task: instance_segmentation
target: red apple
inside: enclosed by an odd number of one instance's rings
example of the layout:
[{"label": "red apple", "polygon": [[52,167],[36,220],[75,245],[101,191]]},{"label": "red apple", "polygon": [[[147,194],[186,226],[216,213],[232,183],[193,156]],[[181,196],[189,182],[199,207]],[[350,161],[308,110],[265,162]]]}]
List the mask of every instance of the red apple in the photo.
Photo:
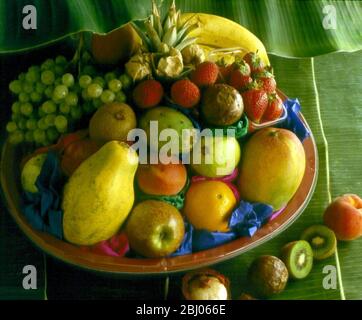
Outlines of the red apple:
[{"label": "red apple", "polygon": [[353,240],[359,238],[362,234],[362,199],[358,196],[354,194],[346,194],[336,198],[327,208],[324,214],[324,221],[327,226],[334,231],[338,240]]}]

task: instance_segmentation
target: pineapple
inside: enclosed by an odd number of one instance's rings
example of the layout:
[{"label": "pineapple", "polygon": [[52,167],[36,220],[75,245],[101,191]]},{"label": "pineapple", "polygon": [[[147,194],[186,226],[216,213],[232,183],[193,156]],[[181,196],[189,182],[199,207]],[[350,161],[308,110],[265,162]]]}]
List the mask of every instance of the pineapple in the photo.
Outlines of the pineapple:
[{"label": "pineapple", "polygon": [[[199,27],[199,23],[190,23],[190,19],[181,23],[180,15],[180,11],[176,11],[175,0],[172,3],[164,20],[162,22],[159,10],[154,0],[152,0],[152,14],[143,21],[143,28],[139,27],[134,21],[132,25],[141,38],[143,44],[142,51],[137,54],[137,58],[132,57],[130,61],[126,64],[127,73],[132,77],[134,81],[139,81],[146,77],[150,76],[150,68],[152,68],[152,73],[157,77],[168,79],[174,79],[184,74],[187,70],[185,70],[183,58],[181,51],[195,43],[196,38],[189,37],[189,33]],[[145,55],[151,56],[151,63],[149,63],[149,58],[141,59]],[[143,70],[142,72],[137,70],[137,66]]]}]

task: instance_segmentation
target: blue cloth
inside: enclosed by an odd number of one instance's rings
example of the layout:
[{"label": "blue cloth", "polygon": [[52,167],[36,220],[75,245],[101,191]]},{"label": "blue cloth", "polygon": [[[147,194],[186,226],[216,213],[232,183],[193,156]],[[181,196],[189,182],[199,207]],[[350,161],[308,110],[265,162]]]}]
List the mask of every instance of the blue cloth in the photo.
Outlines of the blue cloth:
[{"label": "blue cloth", "polygon": [[59,160],[57,154],[53,152],[49,152],[36,181],[36,185],[39,191],[36,193],[25,192],[23,207],[23,211],[29,223],[37,230],[49,233],[60,239],[63,238],[62,218],[63,216],[61,208],[61,194],[65,182],[65,178],[62,173]]},{"label": "blue cloth", "polygon": [[298,99],[287,99],[287,100],[283,102],[287,110],[287,118],[279,125],[282,129],[283,128],[287,129],[295,133],[302,142],[307,138],[310,136],[310,131],[305,125],[301,119],[300,120],[299,114],[301,107],[299,102]]},{"label": "blue cloth", "polygon": [[180,247],[172,256],[182,255],[213,248],[226,243],[243,236],[252,237],[261,226],[266,223],[273,213],[273,209],[271,206],[259,203],[251,203],[244,201],[240,201],[239,205],[232,213],[229,222],[230,231],[226,232],[212,232],[205,230],[194,229],[188,222],[184,222],[186,226],[184,239]]}]

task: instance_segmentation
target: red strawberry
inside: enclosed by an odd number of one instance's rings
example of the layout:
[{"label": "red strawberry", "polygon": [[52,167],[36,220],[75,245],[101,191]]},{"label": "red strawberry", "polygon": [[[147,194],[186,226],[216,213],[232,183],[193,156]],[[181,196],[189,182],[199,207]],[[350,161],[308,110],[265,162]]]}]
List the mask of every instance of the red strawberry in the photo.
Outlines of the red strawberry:
[{"label": "red strawberry", "polygon": [[258,56],[257,52],[248,52],[243,58],[245,61],[250,67],[252,73],[256,73],[262,71],[264,67],[264,64],[260,57]]},{"label": "red strawberry", "polygon": [[271,94],[271,93],[275,92],[276,88],[276,82],[273,74],[265,70],[261,72],[257,74],[256,74],[255,78],[263,83],[263,87],[266,92]]},{"label": "red strawberry", "polygon": [[191,75],[191,81],[195,83],[199,88],[211,85],[215,83],[218,77],[219,73],[219,69],[216,63],[210,61],[206,61],[198,65]]},{"label": "red strawberry", "polygon": [[162,99],[164,92],[163,88],[160,82],[153,80],[145,80],[137,85],[133,92],[133,99],[136,105],[140,108],[148,108],[153,107],[160,103]]},{"label": "red strawberry", "polygon": [[217,82],[222,83],[227,83],[229,80],[230,75],[233,70],[233,65],[229,65],[225,66],[219,66],[219,76]]},{"label": "red strawberry", "polygon": [[250,68],[248,64],[243,60],[241,59],[240,61],[236,62],[233,64],[234,68],[230,75],[228,84],[232,86],[236,89],[238,90],[242,90],[246,88],[252,81],[252,79],[250,76]]},{"label": "red strawberry", "polygon": [[280,97],[275,93],[268,95],[268,106],[262,118],[263,122],[276,120],[277,119],[282,115],[283,111],[283,103]]},{"label": "red strawberry", "polygon": [[198,103],[200,99],[200,91],[199,89],[194,83],[187,79],[182,79],[184,80],[179,80],[174,83],[171,88],[171,98],[172,98],[174,102],[183,107],[187,108],[191,108],[198,104]]},{"label": "red strawberry", "polygon": [[260,123],[259,122],[268,106],[268,98],[267,94],[263,88],[255,81],[251,83],[250,88],[246,91],[242,93],[244,104],[245,111],[248,118],[254,122]]}]

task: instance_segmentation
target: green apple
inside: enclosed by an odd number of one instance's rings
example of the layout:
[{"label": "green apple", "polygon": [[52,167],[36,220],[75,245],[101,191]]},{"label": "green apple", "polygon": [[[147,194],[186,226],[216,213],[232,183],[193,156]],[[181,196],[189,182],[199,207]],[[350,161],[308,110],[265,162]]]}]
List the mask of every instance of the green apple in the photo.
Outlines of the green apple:
[{"label": "green apple", "polygon": [[238,164],[240,160],[241,152],[239,142],[233,137],[223,136],[219,137],[207,136],[199,139],[193,148],[192,155],[191,166],[197,174],[208,177],[216,177],[225,176],[231,174]]},{"label": "green apple", "polygon": [[25,192],[26,191],[32,193],[37,193],[38,189],[36,185],[36,181],[40,173],[47,156],[47,153],[42,153],[44,154],[39,154],[29,159],[25,164],[22,171],[21,176],[21,180],[22,186]]},{"label": "green apple", "polygon": [[134,251],[146,257],[153,258],[158,258],[167,256],[176,251],[183,241],[185,230],[184,221],[179,211],[174,207],[166,202],[154,200],[147,200],[138,204],[132,211],[126,226],[126,232],[130,246]]},{"label": "green apple", "polygon": [[[194,127],[191,120],[186,116],[180,112],[171,108],[160,106],[152,109],[142,116],[140,120],[139,127],[146,132],[148,142],[152,150],[160,151],[160,155],[161,157],[162,148],[167,146],[171,150],[171,154],[177,155],[180,153],[186,153],[190,151],[192,147],[192,139],[187,139],[187,135],[192,135],[193,133]],[[165,150],[162,152],[166,152],[166,148]]]}]

